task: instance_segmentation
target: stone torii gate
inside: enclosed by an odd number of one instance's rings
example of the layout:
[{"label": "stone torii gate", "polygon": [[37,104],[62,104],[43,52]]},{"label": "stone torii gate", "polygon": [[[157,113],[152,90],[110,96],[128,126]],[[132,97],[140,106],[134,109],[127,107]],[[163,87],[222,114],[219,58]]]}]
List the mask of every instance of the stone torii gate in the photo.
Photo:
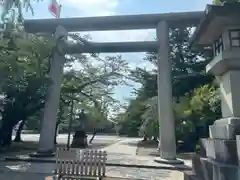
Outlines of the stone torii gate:
[{"label": "stone torii gate", "polygon": [[176,159],[175,129],[172,102],[172,88],[171,65],[169,59],[169,28],[173,28],[185,26],[196,26],[204,15],[204,12],[184,12],[182,13],[150,14],[142,15],[131,15],[117,16],[97,17],[71,18],[49,19],[27,20],[26,19],[24,24],[26,32],[31,33],[55,33],[56,38],[66,38],[68,32],[89,31],[127,30],[140,29],[156,29],[157,37],[157,41],[143,42],[119,42],[99,43],[89,42],[89,46],[73,45],[69,45],[62,47],[64,43],[61,39],[59,42],[60,46],[59,48],[64,48],[64,53],[59,53],[59,51],[55,51],[52,61],[50,75],[53,83],[49,89],[48,96],[46,101],[42,123],[38,153],[48,155],[53,153],[54,147],[54,134],[56,122],[56,115],[59,104],[60,92],[60,88],[63,71],[64,59],[64,54],[83,53],[92,53],[133,52],[158,52],[158,106],[160,129],[160,135],[161,145],[160,156],[157,160],[162,162],[171,163],[182,163]]}]

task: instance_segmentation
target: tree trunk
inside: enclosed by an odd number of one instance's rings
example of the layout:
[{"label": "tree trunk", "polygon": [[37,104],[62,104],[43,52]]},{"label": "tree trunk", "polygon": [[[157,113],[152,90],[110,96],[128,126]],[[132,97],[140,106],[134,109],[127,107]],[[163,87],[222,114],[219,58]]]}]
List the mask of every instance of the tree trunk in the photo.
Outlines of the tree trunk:
[{"label": "tree trunk", "polygon": [[2,122],[3,120],[2,126],[0,130],[0,146],[4,147],[5,146],[10,146],[12,142],[12,132],[15,125],[16,124],[9,123],[12,121],[8,119],[4,119],[3,117],[3,119]]},{"label": "tree trunk", "polygon": [[146,133],[144,133],[143,141],[147,141],[148,138],[147,137]]},{"label": "tree trunk", "polygon": [[26,120],[22,120],[22,121],[19,126],[17,130],[16,135],[14,141],[15,142],[21,142],[22,141],[21,138],[21,133],[25,124]]},{"label": "tree trunk", "polygon": [[60,123],[56,123],[55,132],[54,140],[54,144],[57,144],[57,138],[58,132],[57,131],[59,124]]},{"label": "tree trunk", "polygon": [[12,140],[12,133],[13,127],[8,127],[3,129],[1,129],[1,146],[3,147],[7,147],[11,146]]},{"label": "tree trunk", "polygon": [[3,146],[10,147],[12,143],[12,135],[13,127],[9,129],[6,134],[5,138],[3,142]]},{"label": "tree trunk", "polygon": [[91,144],[94,139],[97,132],[95,129],[94,129],[92,138],[90,139],[89,144]]}]

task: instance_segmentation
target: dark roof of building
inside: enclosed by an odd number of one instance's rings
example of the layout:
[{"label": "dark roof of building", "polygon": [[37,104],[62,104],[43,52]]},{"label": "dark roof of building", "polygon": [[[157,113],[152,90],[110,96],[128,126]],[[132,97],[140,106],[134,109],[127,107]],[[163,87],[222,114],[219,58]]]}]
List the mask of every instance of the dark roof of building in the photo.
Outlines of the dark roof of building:
[{"label": "dark roof of building", "polygon": [[[223,5],[207,5],[204,15],[201,20],[200,23],[196,29],[191,39],[191,42],[190,42],[192,46],[199,47],[204,46],[202,43],[202,45],[198,43],[200,38],[207,29],[210,24],[214,18],[219,17],[230,16],[235,17],[233,16],[240,18],[240,3],[227,3]],[[210,44],[206,44],[207,47]]]}]

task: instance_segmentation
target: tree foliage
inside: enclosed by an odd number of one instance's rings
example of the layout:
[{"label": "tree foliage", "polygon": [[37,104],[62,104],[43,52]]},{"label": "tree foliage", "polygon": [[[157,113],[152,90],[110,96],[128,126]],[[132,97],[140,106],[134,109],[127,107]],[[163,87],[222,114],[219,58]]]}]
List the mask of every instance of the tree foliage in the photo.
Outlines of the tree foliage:
[{"label": "tree foliage", "polygon": [[[11,144],[11,139],[13,127],[21,121],[30,129],[39,129],[41,116],[45,102],[47,89],[52,82],[48,75],[51,63],[51,57],[55,42],[42,37],[29,34],[27,36],[16,28],[6,34],[0,40],[0,59],[1,81],[0,88],[2,97],[0,107],[2,119],[0,129],[0,145],[5,146]],[[70,103],[74,98],[75,108],[75,112],[80,108],[89,109],[89,115],[93,121],[108,121],[109,106],[118,102],[114,99],[111,96],[116,85],[125,83],[124,74],[128,69],[126,61],[122,60],[121,56],[101,58],[97,55],[81,55],[76,55],[66,56],[65,70],[63,76],[61,97],[58,115],[58,124],[64,122],[67,124],[70,111],[69,108]],[[81,43],[82,38],[78,35],[74,35],[77,43]],[[92,126],[105,126],[100,123],[92,123]],[[18,126],[22,128],[25,126]],[[78,67],[76,70],[76,64]]]},{"label": "tree foliage", "polygon": [[27,11],[30,10],[33,15],[34,13],[34,11],[32,7],[32,2],[35,1],[39,2],[41,0],[3,0],[3,6],[1,14],[1,20],[4,22],[11,23],[17,20],[19,22],[21,22],[23,19],[23,10]]},{"label": "tree foliage", "polygon": [[220,5],[224,3],[229,1],[230,2],[239,2],[239,0],[213,0],[213,4]]},{"label": "tree foliage", "polygon": [[[48,66],[49,53],[51,49],[51,43],[44,39],[33,36],[29,36],[28,40],[25,40],[21,33],[13,32],[2,39],[0,43],[1,45],[0,55],[1,65],[0,63],[2,82],[0,87],[2,94],[1,94],[4,98],[2,101],[1,106],[2,124],[0,134],[1,139],[0,140],[1,144],[9,143],[11,139],[10,137],[12,129],[20,120],[25,120],[29,116],[33,115],[39,109],[43,107],[43,102],[45,98],[47,88],[50,82],[47,76]],[[8,140],[3,143],[3,139]]]},{"label": "tree foliage", "polygon": [[[183,141],[188,145],[188,149],[193,150],[197,140],[199,137],[207,135],[208,131],[207,125],[211,124],[215,120],[220,117],[220,101],[215,81],[213,77],[205,73],[205,67],[211,58],[204,56],[204,54],[193,51],[190,47],[189,42],[191,34],[191,29],[185,28],[179,28],[170,30],[170,59],[172,66],[173,101],[174,112],[176,124],[177,141]],[[159,128],[158,113],[157,84],[157,57],[155,53],[147,53],[144,59],[152,63],[155,67],[153,70],[149,71],[139,68],[131,72],[131,79],[141,84],[141,88],[136,91],[136,98],[129,101],[129,104],[124,113],[119,114],[120,124],[122,124],[122,133],[138,135],[143,136],[145,139],[159,136]]]}]

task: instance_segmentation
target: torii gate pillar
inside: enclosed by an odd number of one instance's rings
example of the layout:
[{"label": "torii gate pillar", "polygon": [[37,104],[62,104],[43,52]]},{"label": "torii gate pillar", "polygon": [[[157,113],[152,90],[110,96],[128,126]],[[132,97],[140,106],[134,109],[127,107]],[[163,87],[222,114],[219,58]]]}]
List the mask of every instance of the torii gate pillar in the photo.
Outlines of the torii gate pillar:
[{"label": "torii gate pillar", "polygon": [[172,72],[171,64],[169,58],[169,29],[168,25],[166,21],[159,22],[156,30],[157,34],[157,39],[159,43],[158,56],[158,81],[157,79],[158,87],[158,113],[160,129],[159,128],[160,144],[160,158],[155,159],[156,162],[172,164],[180,164],[184,162],[176,159],[176,147],[175,128],[174,115],[173,110],[172,87],[172,81],[171,70]]},{"label": "torii gate pillar", "polygon": [[51,65],[49,74],[51,81],[52,81],[47,93],[47,97],[46,99],[44,111],[43,118],[41,122],[41,128],[39,145],[38,150],[38,154],[41,156],[49,156],[54,155],[55,150],[54,139],[55,130],[57,119],[57,113],[59,105],[60,98],[61,84],[63,73],[64,64],[65,60],[65,56],[63,48],[66,41],[65,41],[67,37],[68,32],[62,27],[58,26],[55,33],[55,37],[57,40],[56,48],[54,49],[53,56],[51,61]]}]

